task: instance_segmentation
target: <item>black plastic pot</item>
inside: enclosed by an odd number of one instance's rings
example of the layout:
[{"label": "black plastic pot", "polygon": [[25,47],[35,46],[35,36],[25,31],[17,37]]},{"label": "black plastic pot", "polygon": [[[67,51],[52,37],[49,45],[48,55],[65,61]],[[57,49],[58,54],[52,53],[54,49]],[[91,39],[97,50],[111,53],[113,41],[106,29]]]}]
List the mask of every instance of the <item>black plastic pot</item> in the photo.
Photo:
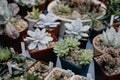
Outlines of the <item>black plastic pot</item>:
[{"label": "black plastic pot", "polygon": [[60,58],[62,67],[64,69],[70,69],[71,70],[76,74],[84,76],[88,76],[87,75],[89,67],[89,64],[88,64],[84,66],[78,66],[62,58]]}]

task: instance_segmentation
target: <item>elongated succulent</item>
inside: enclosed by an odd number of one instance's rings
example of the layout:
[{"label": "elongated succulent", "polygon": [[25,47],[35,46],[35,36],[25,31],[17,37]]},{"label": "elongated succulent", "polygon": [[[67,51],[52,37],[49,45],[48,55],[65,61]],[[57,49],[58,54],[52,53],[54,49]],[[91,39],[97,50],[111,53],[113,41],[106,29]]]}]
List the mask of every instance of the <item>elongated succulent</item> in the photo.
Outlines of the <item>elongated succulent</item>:
[{"label": "elongated succulent", "polygon": [[0,59],[0,63],[5,62],[11,57],[12,57],[12,53],[9,49],[5,48],[1,48],[0,51],[0,57],[1,55]]},{"label": "elongated succulent", "polygon": [[51,41],[53,41],[53,39],[49,33],[45,31],[47,30],[45,29],[43,29],[41,30],[37,28],[35,31],[28,30],[27,35],[28,33],[29,37],[27,37],[23,40],[29,44],[28,47],[29,51],[30,50],[36,49],[39,50],[47,48],[47,44]]},{"label": "elongated succulent", "polygon": [[38,8],[33,7],[31,12],[27,12],[27,17],[31,19],[39,19],[39,16],[41,12],[40,12]]},{"label": "elongated succulent", "polygon": [[71,14],[71,10],[68,5],[60,4],[58,5],[58,9],[55,9],[54,13],[55,11],[55,14],[60,15],[62,15],[67,16]]},{"label": "elongated succulent", "polygon": [[6,33],[9,37],[14,39],[18,37],[19,35],[19,34],[12,24],[11,23],[15,21],[14,16],[16,16],[17,12],[18,14],[19,9],[17,5],[15,3],[7,4],[7,1],[5,0],[0,0],[0,4],[1,2],[0,7],[0,27],[1,31],[0,29],[0,34],[2,34]]},{"label": "elongated succulent", "polygon": [[92,59],[93,55],[93,50],[87,49],[81,49],[79,50],[80,54],[79,59],[78,58],[80,65],[84,65],[89,64]]},{"label": "elongated succulent", "polygon": [[56,26],[61,23],[55,21],[59,20],[58,19],[58,17],[56,16],[52,16],[54,15],[50,12],[46,15],[42,14],[41,13],[39,17],[40,19],[37,23],[38,27],[43,28],[51,28],[58,27]]},{"label": "elongated succulent", "polygon": [[78,49],[78,45],[80,45],[80,41],[79,43],[78,40],[75,38],[74,38],[70,37],[72,38],[67,38],[58,42],[57,41],[54,47],[54,53],[55,53],[62,57],[65,56],[67,56],[69,51],[71,50]]},{"label": "elongated succulent", "polygon": [[107,28],[106,32],[104,31],[102,35],[102,40],[105,45],[116,48],[120,48],[120,27],[119,25],[118,31],[117,33],[113,27],[109,28]]},{"label": "elongated succulent", "polygon": [[83,37],[88,37],[88,34],[86,33],[89,29],[90,27],[88,25],[84,26],[83,25],[80,19],[78,17],[77,19],[72,21],[71,23],[67,23],[65,24],[66,30],[65,29],[66,34],[69,34],[67,35],[75,38],[80,39]]}]

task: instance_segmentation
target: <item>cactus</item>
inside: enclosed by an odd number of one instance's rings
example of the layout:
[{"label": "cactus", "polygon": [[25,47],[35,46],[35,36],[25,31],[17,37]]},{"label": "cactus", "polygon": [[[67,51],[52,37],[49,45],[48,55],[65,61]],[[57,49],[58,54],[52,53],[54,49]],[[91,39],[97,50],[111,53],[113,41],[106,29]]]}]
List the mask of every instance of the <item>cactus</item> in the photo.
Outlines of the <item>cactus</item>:
[{"label": "cactus", "polygon": [[78,58],[80,65],[85,65],[89,63],[90,63],[91,59],[92,61],[93,54],[93,50],[87,49],[81,49],[79,50],[80,54],[79,59]]},{"label": "cactus", "polygon": [[39,19],[39,16],[41,12],[40,12],[38,8],[33,7],[32,10],[32,12],[27,12],[27,17],[31,19]]},{"label": "cactus", "polygon": [[[118,30],[118,31],[117,33],[113,27],[110,28],[107,28],[106,32],[104,31],[101,38],[104,44],[108,46],[116,48],[120,48],[120,30]],[[120,25],[119,28],[118,29],[120,29]]]},{"label": "cactus", "polygon": [[2,62],[6,62],[11,56],[12,58],[12,53],[9,49],[5,48],[1,48],[0,51],[0,57],[1,55],[0,60],[0,64]]}]

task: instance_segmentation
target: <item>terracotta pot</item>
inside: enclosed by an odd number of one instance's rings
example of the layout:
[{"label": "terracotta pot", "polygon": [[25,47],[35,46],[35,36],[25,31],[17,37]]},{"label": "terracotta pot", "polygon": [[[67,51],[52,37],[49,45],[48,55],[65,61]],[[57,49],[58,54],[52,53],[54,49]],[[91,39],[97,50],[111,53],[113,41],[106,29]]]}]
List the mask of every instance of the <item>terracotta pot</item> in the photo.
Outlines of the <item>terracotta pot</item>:
[{"label": "terracotta pot", "polygon": [[96,62],[95,58],[99,57],[101,55],[98,55],[93,57],[95,68],[95,80],[120,80],[120,73],[112,75],[107,75],[102,67],[103,66],[101,66]]},{"label": "terracotta pot", "polygon": [[[21,51],[21,43],[20,43],[22,40],[22,36],[26,34],[27,34],[28,27],[26,27],[23,31],[19,32],[20,34],[20,36],[16,39],[9,38],[8,35],[0,35],[0,45],[3,47],[9,47],[7,48],[13,47],[16,52],[20,53]],[[22,18],[23,19],[26,21],[27,21],[28,25],[29,24],[27,20],[26,19]]]},{"label": "terracotta pot", "polygon": [[[54,33],[54,34],[58,39],[60,30],[61,24],[61,21],[59,20],[55,22],[60,22],[60,24],[58,25],[56,25],[58,26],[52,29],[46,29],[49,31],[53,33]],[[36,24],[38,21],[33,25],[34,30],[35,29],[38,28],[38,25]],[[39,29],[43,29],[41,28],[39,27]]]},{"label": "terracotta pot", "polygon": [[[25,41],[25,45],[27,49],[28,50],[30,55],[31,55],[31,57],[37,60],[41,60],[42,61],[47,62],[51,61],[56,62],[56,56],[57,55],[53,54],[53,48],[48,48],[41,50],[30,50],[28,49],[28,45]],[[55,42],[59,41],[58,40],[54,34],[52,32],[48,31],[46,32],[50,33],[53,38],[53,41]],[[25,37],[29,36],[27,35],[25,35],[22,37],[24,41]]]},{"label": "terracotta pot", "polygon": [[94,55],[98,55],[106,53],[105,52],[99,49],[96,45],[96,41],[98,41],[102,35],[100,34],[96,36],[93,40],[93,45],[94,51]]},{"label": "terracotta pot", "polygon": [[[92,44],[93,42],[94,53],[95,55],[104,54],[105,52],[99,49],[96,45],[96,41],[99,40],[102,35],[103,34],[100,34],[98,35],[94,38]],[[119,25],[120,27],[120,23],[116,23],[112,25],[109,27],[114,27],[117,32],[118,30]]]}]

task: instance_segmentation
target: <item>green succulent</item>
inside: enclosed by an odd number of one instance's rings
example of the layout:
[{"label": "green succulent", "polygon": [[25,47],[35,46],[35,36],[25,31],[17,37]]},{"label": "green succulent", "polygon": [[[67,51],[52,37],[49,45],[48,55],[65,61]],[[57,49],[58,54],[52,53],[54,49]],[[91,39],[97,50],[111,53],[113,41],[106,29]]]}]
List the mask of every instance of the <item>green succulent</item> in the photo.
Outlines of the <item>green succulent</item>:
[{"label": "green succulent", "polygon": [[80,41],[79,43],[78,39],[71,37],[67,37],[65,40],[65,42],[68,46],[70,49],[77,49],[80,44]]},{"label": "green succulent", "polygon": [[0,51],[0,62],[6,62],[12,55],[12,54],[11,50],[10,50],[6,48],[1,48]]},{"label": "green succulent", "polygon": [[31,19],[39,19],[39,16],[41,12],[40,12],[38,8],[33,7],[31,12],[27,12],[27,17]]},{"label": "green succulent", "polygon": [[62,57],[65,56],[67,56],[70,50],[78,49],[79,44],[80,46],[80,42],[77,42],[79,41],[75,38],[69,37],[71,38],[67,38],[58,42],[55,43],[54,49],[54,53],[55,53]]},{"label": "green succulent", "polygon": [[89,63],[90,63],[91,60],[93,56],[93,50],[87,49],[80,49],[79,53],[80,51],[80,56],[78,60],[79,60],[80,65],[85,65]]},{"label": "green succulent", "polygon": [[66,44],[64,40],[63,40],[56,42],[54,46],[54,51],[53,49],[54,53],[55,53],[62,57],[63,56],[68,55],[69,49],[68,45]]},{"label": "green succulent", "polygon": [[24,75],[24,80],[39,80],[38,76],[32,75],[34,74],[29,74],[25,72]]},{"label": "green succulent", "polygon": [[[112,26],[111,28],[107,28],[107,29],[108,30],[104,31],[103,32],[101,39],[104,44],[104,45],[109,46],[115,48],[120,48],[120,31],[119,29],[117,33],[116,31]],[[119,27],[120,29],[120,26]]]},{"label": "green succulent", "polygon": [[68,5],[60,4],[59,3],[59,7],[55,10],[55,13],[58,15],[62,15],[67,16],[71,14],[71,10]]}]

